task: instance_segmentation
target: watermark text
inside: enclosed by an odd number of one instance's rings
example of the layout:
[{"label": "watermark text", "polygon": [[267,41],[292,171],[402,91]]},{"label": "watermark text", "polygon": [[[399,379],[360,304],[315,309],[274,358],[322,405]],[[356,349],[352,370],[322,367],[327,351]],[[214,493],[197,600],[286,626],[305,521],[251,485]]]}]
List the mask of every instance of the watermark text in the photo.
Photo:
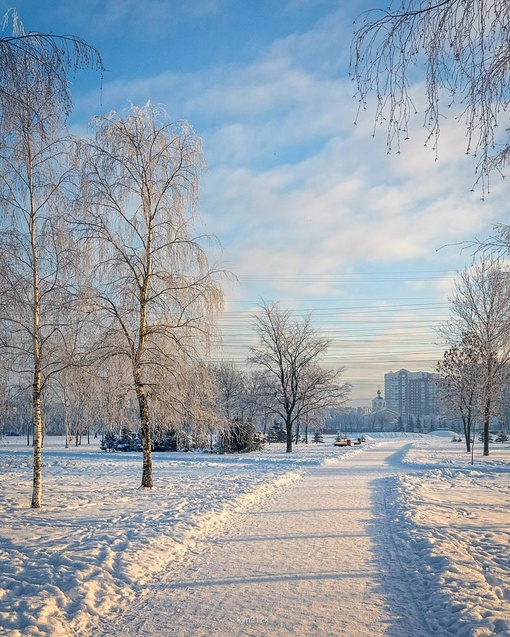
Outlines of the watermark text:
[{"label": "watermark text", "polygon": [[269,620],[267,616],[263,615],[250,615],[246,616],[236,616],[236,622],[242,624],[267,624]]}]

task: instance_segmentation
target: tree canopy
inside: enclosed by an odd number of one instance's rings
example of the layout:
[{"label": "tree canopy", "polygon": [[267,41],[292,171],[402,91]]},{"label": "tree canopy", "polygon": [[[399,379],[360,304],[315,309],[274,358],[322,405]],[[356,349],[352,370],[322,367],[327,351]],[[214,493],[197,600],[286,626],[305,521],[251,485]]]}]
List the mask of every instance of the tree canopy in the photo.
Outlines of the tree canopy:
[{"label": "tree canopy", "polygon": [[21,97],[18,90],[24,67],[29,63],[33,74],[37,79],[37,85],[40,96],[51,103],[55,103],[55,111],[60,113],[65,120],[72,110],[72,100],[70,88],[70,75],[81,69],[88,68],[104,71],[101,55],[96,48],[77,36],[48,34],[35,31],[26,33],[17,13],[13,8],[4,14],[3,25],[4,33],[10,25],[12,34],[0,36],[0,121],[3,122],[10,108],[19,104]]}]

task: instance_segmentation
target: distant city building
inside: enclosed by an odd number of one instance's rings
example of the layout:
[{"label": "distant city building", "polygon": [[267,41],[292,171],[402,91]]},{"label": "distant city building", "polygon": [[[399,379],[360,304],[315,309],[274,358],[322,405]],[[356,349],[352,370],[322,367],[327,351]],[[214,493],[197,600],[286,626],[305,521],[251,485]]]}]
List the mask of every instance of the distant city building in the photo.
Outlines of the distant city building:
[{"label": "distant city building", "polygon": [[401,415],[403,421],[407,422],[408,416],[419,417],[426,416],[435,417],[440,413],[440,402],[438,392],[438,386],[439,374],[427,372],[413,372],[403,369],[398,371],[385,374],[385,395],[387,408],[397,412]]}]

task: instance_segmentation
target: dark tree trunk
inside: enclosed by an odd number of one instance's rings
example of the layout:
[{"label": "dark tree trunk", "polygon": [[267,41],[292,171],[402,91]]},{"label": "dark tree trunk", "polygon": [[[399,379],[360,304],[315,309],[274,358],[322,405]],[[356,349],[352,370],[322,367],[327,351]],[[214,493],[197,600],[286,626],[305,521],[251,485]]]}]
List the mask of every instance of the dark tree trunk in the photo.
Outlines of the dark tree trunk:
[{"label": "dark tree trunk", "polygon": [[489,456],[489,434],[490,430],[491,408],[491,401],[489,397],[485,403],[484,426],[484,441],[483,456]]},{"label": "dark tree trunk", "polygon": [[42,504],[42,421],[41,406],[40,383],[40,375],[37,371],[34,376],[33,395],[33,488],[31,506],[33,508],[41,508]]},{"label": "dark tree trunk", "polygon": [[470,420],[463,420],[463,426],[466,445],[466,451],[469,453],[471,450],[471,425]]},{"label": "dark tree trunk", "polygon": [[141,488],[153,488],[152,461],[152,451],[150,427],[150,419],[149,408],[146,391],[143,383],[141,370],[139,367],[135,372],[135,384],[137,397],[139,406],[141,429],[143,459],[142,464],[142,475]]},{"label": "dark tree trunk", "polygon": [[286,452],[291,454],[292,450],[292,444],[293,440],[292,429],[292,422],[289,417],[286,422]]}]

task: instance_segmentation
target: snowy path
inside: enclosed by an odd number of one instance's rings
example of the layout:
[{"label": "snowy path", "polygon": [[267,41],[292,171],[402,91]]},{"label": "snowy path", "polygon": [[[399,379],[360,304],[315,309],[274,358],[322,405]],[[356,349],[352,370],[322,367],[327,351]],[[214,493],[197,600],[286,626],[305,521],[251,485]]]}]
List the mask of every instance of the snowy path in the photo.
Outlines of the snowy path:
[{"label": "snowy path", "polygon": [[324,466],[310,468],[304,478],[287,488],[260,510],[238,516],[234,527],[230,527],[222,536],[205,540],[197,555],[189,557],[176,572],[170,572],[148,591],[144,592],[128,613],[111,622],[104,620],[97,636],[154,635],[225,637],[277,635],[355,637],[386,635],[393,637],[423,637],[430,634],[412,597],[392,539],[384,507],[385,485],[389,476],[408,471],[399,461],[407,443],[400,441],[388,441]]}]

